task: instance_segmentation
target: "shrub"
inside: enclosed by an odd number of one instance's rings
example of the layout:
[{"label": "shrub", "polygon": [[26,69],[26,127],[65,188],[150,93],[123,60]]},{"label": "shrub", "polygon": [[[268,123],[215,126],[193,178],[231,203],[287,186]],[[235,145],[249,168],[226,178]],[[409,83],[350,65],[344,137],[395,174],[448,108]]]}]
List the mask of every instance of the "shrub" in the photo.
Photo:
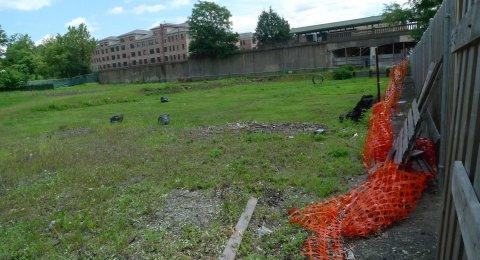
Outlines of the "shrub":
[{"label": "shrub", "polygon": [[349,71],[352,71],[352,73],[355,69],[356,68],[352,65],[344,65],[340,67],[347,70]]},{"label": "shrub", "polygon": [[353,71],[347,69],[343,67],[339,68],[338,68],[334,70],[333,71],[333,79],[338,80],[348,79],[353,77]]},{"label": "shrub", "polygon": [[23,73],[13,68],[7,68],[0,70],[0,91],[9,90],[18,90],[23,88],[27,81],[28,77]]}]

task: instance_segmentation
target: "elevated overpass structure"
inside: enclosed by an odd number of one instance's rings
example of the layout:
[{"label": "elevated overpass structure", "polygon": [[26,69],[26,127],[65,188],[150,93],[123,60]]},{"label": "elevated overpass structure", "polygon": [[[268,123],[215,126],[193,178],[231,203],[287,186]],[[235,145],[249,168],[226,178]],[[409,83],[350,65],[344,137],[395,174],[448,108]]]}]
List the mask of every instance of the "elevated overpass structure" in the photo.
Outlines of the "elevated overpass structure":
[{"label": "elevated overpass structure", "polygon": [[350,65],[368,67],[374,65],[375,55],[375,48],[378,48],[380,66],[384,67],[388,67],[405,58],[410,50],[414,47],[416,42],[410,35],[411,30],[417,29],[417,23],[412,23],[393,26],[387,24],[383,22],[382,16],[373,16],[364,18],[310,26],[294,28],[291,31],[294,35],[297,44],[318,44],[325,45],[327,52],[331,53],[329,65],[335,66]]}]

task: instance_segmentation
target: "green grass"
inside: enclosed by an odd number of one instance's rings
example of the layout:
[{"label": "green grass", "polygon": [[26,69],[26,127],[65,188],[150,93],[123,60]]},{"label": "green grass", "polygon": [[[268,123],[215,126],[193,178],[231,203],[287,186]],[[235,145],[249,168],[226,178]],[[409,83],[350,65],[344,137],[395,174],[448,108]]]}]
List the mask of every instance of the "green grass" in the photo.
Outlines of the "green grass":
[{"label": "green grass", "polygon": [[[338,123],[338,116],[352,108],[362,95],[376,93],[374,79],[360,78],[341,81],[326,81],[323,86],[313,87],[309,79],[286,78],[256,83],[242,78],[200,82],[123,85],[105,85],[91,84],[55,90],[0,93],[0,258],[19,258],[134,257],[161,258],[184,257],[203,258],[219,256],[249,197],[256,195],[260,200],[240,249],[240,256],[247,258],[277,258],[298,257],[306,233],[298,227],[289,224],[286,211],[292,207],[301,207],[332,194],[346,191],[346,178],[363,173],[361,151],[366,131],[366,121]],[[215,198],[220,204],[202,228],[194,220],[176,228],[163,218],[170,194],[174,189],[185,189],[199,193],[208,205],[208,198]],[[327,129],[325,135],[300,134],[292,138],[284,134],[244,133],[225,132],[204,136],[197,129],[206,126],[220,126],[241,121],[276,122],[310,122],[324,125]],[[156,118],[163,113],[169,113],[173,121],[167,126],[157,125]],[[122,112],[126,116],[122,124],[109,124],[109,116]],[[261,224],[273,230],[272,234],[259,238],[256,231]],[[160,95],[169,96],[170,103],[160,103]]]}]

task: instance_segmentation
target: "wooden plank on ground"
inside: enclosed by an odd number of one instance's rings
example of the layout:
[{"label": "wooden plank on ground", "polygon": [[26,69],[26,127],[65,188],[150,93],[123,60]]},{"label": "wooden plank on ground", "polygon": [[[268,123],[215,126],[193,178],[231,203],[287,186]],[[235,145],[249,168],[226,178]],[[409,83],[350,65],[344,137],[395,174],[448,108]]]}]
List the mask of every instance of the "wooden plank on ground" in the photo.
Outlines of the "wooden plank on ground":
[{"label": "wooden plank on ground", "polygon": [[418,104],[416,99],[415,98],[412,102],[412,108],[414,123],[417,124],[420,119],[419,109],[418,108]]},{"label": "wooden plank on ground", "polygon": [[469,259],[476,259],[480,251],[480,203],[474,191],[471,183],[468,177],[468,175],[463,165],[460,161],[455,161],[454,166],[452,180],[452,194],[455,207],[458,218],[464,244],[465,250]]},{"label": "wooden plank on ground", "polygon": [[235,259],[235,257],[243,237],[243,235],[248,225],[253,214],[255,208],[258,201],[256,198],[251,198],[247,203],[246,207],[239,220],[235,228],[234,232],[231,236],[223,252],[219,259],[226,260],[231,260]]}]

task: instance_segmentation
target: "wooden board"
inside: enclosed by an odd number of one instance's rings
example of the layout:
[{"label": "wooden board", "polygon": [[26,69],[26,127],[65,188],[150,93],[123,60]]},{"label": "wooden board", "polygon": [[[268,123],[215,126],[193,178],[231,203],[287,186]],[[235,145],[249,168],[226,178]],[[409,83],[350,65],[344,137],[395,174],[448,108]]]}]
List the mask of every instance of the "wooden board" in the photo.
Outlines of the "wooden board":
[{"label": "wooden board", "polygon": [[461,236],[463,239],[465,250],[469,259],[477,259],[480,252],[480,204],[477,198],[464,167],[462,163],[458,161],[456,161],[453,168],[452,189],[452,194],[455,207],[458,218],[458,222],[461,230]]},{"label": "wooden board", "polygon": [[218,259],[227,260],[231,260],[235,259],[237,251],[239,247],[243,237],[243,235],[249,223],[255,208],[258,201],[256,198],[251,198],[247,203],[246,207],[239,220],[238,221],[234,231],[229,240],[222,254]]}]

